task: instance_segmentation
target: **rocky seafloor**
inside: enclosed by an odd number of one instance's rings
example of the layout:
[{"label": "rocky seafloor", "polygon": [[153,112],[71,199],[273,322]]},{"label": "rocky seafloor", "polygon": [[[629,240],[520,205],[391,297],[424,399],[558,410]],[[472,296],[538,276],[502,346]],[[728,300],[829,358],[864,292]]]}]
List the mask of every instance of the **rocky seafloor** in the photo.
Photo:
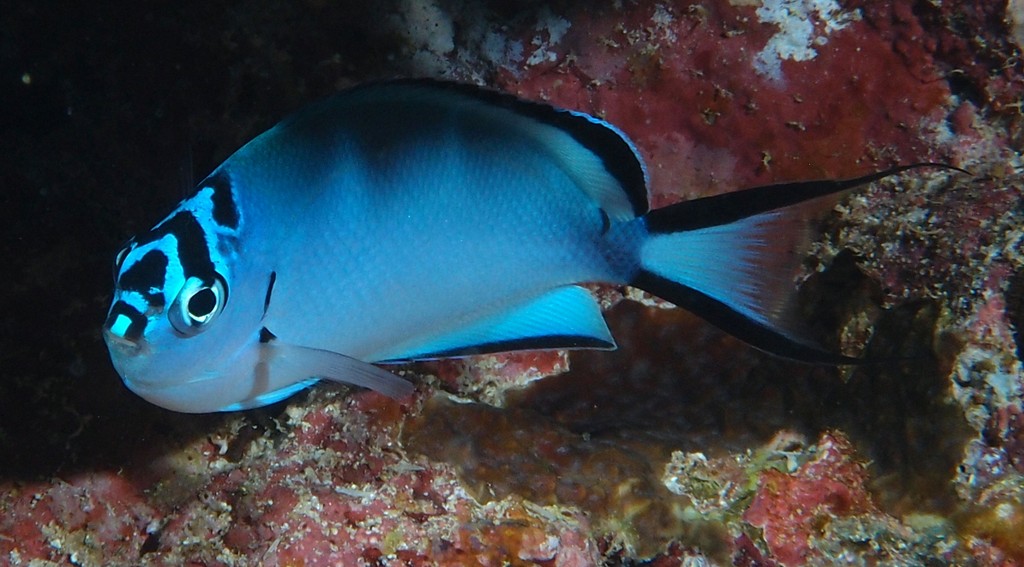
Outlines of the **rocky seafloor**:
[{"label": "rocky seafloor", "polygon": [[[14,3],[3,7],[0,38],[3,101],[1,241],[5,276],[0,361],[0,563],[14,565],[1024,565],[1024,334],[1024,190],[1020,153],[1024,140],[1024,6],[1021,2],[768,0],[684,2],[548,2],[391,0],[375,3],[309,1],[296,3]],[[821,214],[820,233],[803,263],[797,300],[811,330],[828,348],[876,361],[848,368],[809,366],[772,358],[634,289],[598,287],[618,351],[523,353],[408,365],[400,371],[418,384],[415,395],[396,401],[368,392],[323,385],[268,408],[225,415],[183,415],[162,410],[129,394],[110,365],[99,332],[112,288],[108,268],[121,241],[157,222],[202,177],[244,142],[303,104],[362,81],[397,76],[441,77],[482,84],[601,116],[628,132],[649,165],[654,206],[778,181],[852,176],[902,163],[943,161],[971,171],[915,170],[856,192]]]}]

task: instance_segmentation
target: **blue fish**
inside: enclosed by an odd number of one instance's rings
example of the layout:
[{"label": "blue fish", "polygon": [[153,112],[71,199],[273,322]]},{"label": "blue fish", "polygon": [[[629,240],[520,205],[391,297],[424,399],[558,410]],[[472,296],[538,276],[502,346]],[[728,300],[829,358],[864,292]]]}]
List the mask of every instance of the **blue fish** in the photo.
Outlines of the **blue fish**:
[{"label": "blue fish", "polygon": [[760,349],[799,360],[833,363],[853,360],[823,350],[791,330],[773,268],[788,251],[778,233],[801,202],[854,188],[912,165],[851,179],[789,183],[744,190],[649,210],[646,168],[635,146],[619,128],[592,116],[464,84],[404,79],[356,87],[298,112],[246,144],[201,182],[196,191],[150,231],[129,241],[115,259],[116,286],[103,332],[114,366],[128,388],[152,403],[181,412],[233,411],[275,403],[320,380],[355,384],[398,398],[410,393],[413,385],[376,364],[526,349],[612,349],[616,346],[593,295],[578,284],[593,282],[635,286],[689,310]]}]

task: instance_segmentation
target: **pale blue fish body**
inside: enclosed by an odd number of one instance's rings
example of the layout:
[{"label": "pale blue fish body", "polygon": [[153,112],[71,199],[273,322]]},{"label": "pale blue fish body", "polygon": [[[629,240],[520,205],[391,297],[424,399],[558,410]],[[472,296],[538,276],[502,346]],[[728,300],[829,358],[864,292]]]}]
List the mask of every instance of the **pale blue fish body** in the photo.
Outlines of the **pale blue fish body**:
[{"label": "pale blue fish body", "polygon": [[[258,238],[265,247],[253,255],[277,270],[277,280],[265,324],[280,340],[342,352],[368,362],[405,358],[417,348],[489,314],[499,313],[560,286],[587,281],[625,281],[629,266],[613,265],[609,239],[601,235],[601,209],[548,154],[537,150],[530,135],[486,122],[507,119],[485,106],[475,110],[448,108],[452,102],[425,97],[376,100],[369,96],[340,107],[319,108],[300,118],[333,125],[327,139],[302,135],[306,141],[281,152],[278,137],[290,135],[273,131],[232,157],[228,170],[239,164],[238,187],[260,187],[242,207],[258,211],[253,222],[285,232]],[[292,121],[281,130],[301,127]],[[481,104],[467,99],[462,105]]]},{"label": "pale blue fish body", "polygon": [[636,284],[694,311],[755,345],[791,357],[826,360],[830,358],[786,330],[775,288],[759,267],[780,257],[768,237],[784,206],[851,187],[866,180],[788,184],[791,195],[773,198],[766,187],[735,194],[728,200],[695,200],[647,214],[646,173],[635,148],[618,129],[593,117],[462,85],[402,80],[361,87],[309,107],[251,141],[218,167],[187,200],[151,231],[131,241],[118,257],[117,284],[104,332],[114,365],[129,388],[158,405],[187,413],[251,408],[280,400],[320,379],[359,384],[398,398],[412,390],[407,382],[371,364],[527,348],[614,348],[614,343],[594,299],[578,283]]}]

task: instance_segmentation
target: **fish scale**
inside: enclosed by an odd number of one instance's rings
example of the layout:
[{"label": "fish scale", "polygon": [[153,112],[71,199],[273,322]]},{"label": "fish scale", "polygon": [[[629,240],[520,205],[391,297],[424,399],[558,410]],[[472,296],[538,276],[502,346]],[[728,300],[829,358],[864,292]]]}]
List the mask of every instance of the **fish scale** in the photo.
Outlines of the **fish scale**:
[{"label": "fish scale", "polygon": [[637,286],[696,313],[755,346],[776,354],[813,362],[844,363],[852,359],[824,351],[791,329],[786,299],[791,287],[776,285],[796,257],[777,236],[796,218],[794,204],[854,188],[907,167],[849,180],[800,182],[749,189],[648,211],[646,168],[633,143],[616,127],[591,116],[468,85],[406,79],[358,87],[306,108],[254,139],[221,164],[166,220],[132,240],[117,256],[115,291],[103,332],[115,367],[127,387],[157,405],[183,412],[231,411],[274,403],[322,379],[367,387],[396,398],[410,394],[411,384],[374,364],[527,349],[616,347],[598,305],[582,284],[594,282]]},{"label": "fish scale", "polygon": [[[316,243],[294,258],[290,269],[282,269],[278,289],[282,297],[296,298],[301,305],[275,303],[275,312],[268,314],[267,324],[279,338],[325,349],[345,344],[347,352],[364,359],[378,360],[374,353],[397,340],[395,333],[424,335],[494,310],[557,286],[585,280],[610,280],[610,273],[596,259],[598,241],[587,241],[585,246],[568,247],[564,244],[586,228],[596,234],[601,222],[596,208],[576,191],[563,191],[566,203],[540,203],[539,211],[547,211],[550,218],[523,219],[514,214],[495,222],[490,211],[466,204],[493,201],[500,208],[518,212],[537,204],[526,187],[516,187],[511,180],[515,171],[498,163],[480,163],[476,167],[480,174],[449,175],[446,171],[420,172],[436,179],[469,178],[476,181],[460,188],[440,185],[416,188],[424,193],[447,196],[429,209],[404,210],[404,201],[322,208],[331,219],[302,227],[326,226],[322,238],[300,237],[303,241]],[[320,313],[339,313],[336,329],[343,333],[356,328],[360,337],[341,337],[297,323]],[[302,263],[334,268],[336,273],[324,272],[312,284],[303,278]],[[565,176],[554,172],[541,182],[529,179],[530,186],[545,187],[569,183]],[[462,300],[454,307],[418,299],[454,295]],[[516,277],[527,267],[544,276],[528,280]],[[537,225],[538,230],[515,233],[513,229],[529,221]],[[509,180],[496,184],[484,178],[496,171]],[[382,222],[361,222],[373,208]],[[433,166],[444,170],[442,156],[430,156]],[[373,272],[346,270],[353,265],[369,267]],[[352,293],[336,294],[336,286]],[[438,274],[458,274],[441,280]]]}]

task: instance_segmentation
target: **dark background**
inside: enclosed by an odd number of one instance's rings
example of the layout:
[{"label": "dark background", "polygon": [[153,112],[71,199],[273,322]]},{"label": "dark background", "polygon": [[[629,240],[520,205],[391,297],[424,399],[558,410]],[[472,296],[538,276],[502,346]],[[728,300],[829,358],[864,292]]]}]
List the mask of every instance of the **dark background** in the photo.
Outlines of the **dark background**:
[{"label": "dark background", "polygon": [[375,30],[393,3],[339,2],[251,2],[235,9],[221,3],[138,2],[2,2],[0,6],[0,246],[4,286],[0,301],[0,477],[32,478],[82,467],[121,462],[136,449],[190,430],[196,435],[221,417],[175,415],[143,402],[125,389],[110,364],[99,331],[111,295],[113,256],[126,239],[158,222],[208,172],[244,142],[302,104],[361,80],[409,73],[400,39]]}]

